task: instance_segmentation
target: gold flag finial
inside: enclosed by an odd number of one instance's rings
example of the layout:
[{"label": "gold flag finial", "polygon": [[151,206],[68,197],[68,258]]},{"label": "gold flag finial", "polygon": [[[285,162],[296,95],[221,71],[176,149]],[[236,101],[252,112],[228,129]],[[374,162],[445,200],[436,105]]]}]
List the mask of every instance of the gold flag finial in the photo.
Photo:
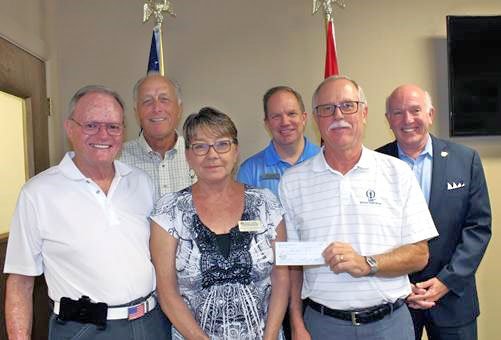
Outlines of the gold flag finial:
[{"label": "gold flag finial", "polygon": [[313,0],[313,10],[312,14],[315,14],[319,9],[322,4],[326,18],[327,21],[332,21],[333,17],[333,4],[335,4],[342,8],[343,8],[347,7],[345,3],[339,0]]},{"label": "gold flag finial", "polygon": [[143,23],[147,22],[152,14],[154,15],[156,25],[162,24],[164,17],[163,12],[167,12],[167,13],[175,18],[175,14],[172,8],[170,1],[164,0],[161,1],[147,0],[144,5],[143,10],[144,8],[143,15]]},{"label": "gold flag finial", "polygon": [[157,41],[158,45],[159,71],[161,75],[165,75],[163,52],[162,33],[162,29],[161,29],[164,16],[163,12],[166,12],[170,15],[174,17],[176,16],[172,8],[170,1],[166,0],[148,0],[144,3],[143,10],[143,23],[147,22],[153,13],[155,20],[155,25],[154,30],[158,35]]}]

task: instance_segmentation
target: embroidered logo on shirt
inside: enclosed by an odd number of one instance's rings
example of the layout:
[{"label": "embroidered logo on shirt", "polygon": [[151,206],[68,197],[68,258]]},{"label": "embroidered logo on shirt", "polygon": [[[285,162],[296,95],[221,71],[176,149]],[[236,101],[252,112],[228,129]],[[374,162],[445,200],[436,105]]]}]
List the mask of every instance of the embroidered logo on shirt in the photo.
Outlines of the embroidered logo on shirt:
[{"label": "embroidered logo on shirt", "polygon": [[373,202],[375,199],[376,194],[374,190],[370,189],[366,191],[366,195],[368,199],[369,202]]},{"label": "embroidered logo on shirt", "polygon": [[279,180],[280,178],[280,174],[278,173],[265,173],[260,176],[261,181],[262,180]]},{"label": "embroidered logo on shirt", "polygon": [[360,201],[360,204],[366,204],[381,205],[381,203],[377,201],[376,197],[376,193],[375,190],[371,189],[369,189],[365,192],[366,198],[367,196],[367,201]]},{"label": "embroidered logo on shirt", "polygon": [[448,182],[447,185],[447,190],[453,190],[461,188],[465,186],[464,182],[452,182],[452,184]]}]

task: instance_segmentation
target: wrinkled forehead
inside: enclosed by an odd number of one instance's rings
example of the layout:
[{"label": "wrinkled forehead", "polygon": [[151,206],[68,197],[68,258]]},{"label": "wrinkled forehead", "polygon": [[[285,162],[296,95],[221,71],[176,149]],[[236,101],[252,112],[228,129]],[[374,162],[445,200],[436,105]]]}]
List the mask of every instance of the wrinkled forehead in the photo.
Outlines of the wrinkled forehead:
[{"label": "wrinkled forehead", "polygon": [[106,93],[90,92],[81,97],[76,104],[73,114],[74,118],[88,121],[123,121],[124,115],[122,107],[114,97]]},{"label": "wrinkled forehead", "polygon": [[393,94],[389,99],[388,105],[390,111],[400,109],[404,109],[412,107],[418,107],[425,108],[426,104],[425,99],[425,95],[416,90],[402,90]]},{"label": "wrinkled forehead", "polygon": [[339,79],[326,83],[319,91],[317,101],[325,101],[326,99],[332,102],[338,102],[356,100],[354,101],[360,100],[360,95],[356,86],[352,82],[345,79]]},{"label": "wrinkled forehead", "polygon": [[139,97],[151,96],[155,96],[161,94],[166,94],[170,96],[174,96],[176,95],[174,86],[169,81],[162,77],[152,77],[147,79],[139,86],[138,93]]}]

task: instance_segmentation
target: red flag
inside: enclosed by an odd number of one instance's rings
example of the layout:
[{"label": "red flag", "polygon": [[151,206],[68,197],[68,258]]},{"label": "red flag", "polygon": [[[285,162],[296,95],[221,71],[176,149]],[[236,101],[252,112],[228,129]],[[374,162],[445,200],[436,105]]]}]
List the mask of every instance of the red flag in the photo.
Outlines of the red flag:
[{"label": "red flag", "polygon": [[328,21],[327,38],[326,54],[325,71],[324,75],[326,79],[327,78],[332,75],[339,75],[339,70],[337,62],[337,56],[335,42],[335,38],[334,25],[333,21]]}]

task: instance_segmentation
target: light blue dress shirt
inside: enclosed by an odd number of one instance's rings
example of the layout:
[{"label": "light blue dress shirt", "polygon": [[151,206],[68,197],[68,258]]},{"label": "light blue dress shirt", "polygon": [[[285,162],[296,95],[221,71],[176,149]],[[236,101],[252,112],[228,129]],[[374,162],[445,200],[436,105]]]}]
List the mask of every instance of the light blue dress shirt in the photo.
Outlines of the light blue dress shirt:
[{"label": "light blue dress shirt", "polygon": [[397,142],[398,152],[398,157],[409,165],[413,171],[419,183],[424,195],[427,202],[429,204],[431,185],[432,172],[433,152],[432,141],[430,136],[428,136],[428,141],[423,150],[415,160],[405,154],[403,150]]},{"label": "light blue dress shirt", "polygon": [[[278,186],[281,176],[285,170],[293,166],[287,162],[283,161],[280,157],[274,146],[272,140],[265,149],[250,157],[241,164],[237,177],[239,182],[260,188],[269,188],[278,198]],[[317,154],[321,150],[318,146],[312,143],[305,136],[305,142],[303,152],[295,164],[298,164],[308,159]]]}]

